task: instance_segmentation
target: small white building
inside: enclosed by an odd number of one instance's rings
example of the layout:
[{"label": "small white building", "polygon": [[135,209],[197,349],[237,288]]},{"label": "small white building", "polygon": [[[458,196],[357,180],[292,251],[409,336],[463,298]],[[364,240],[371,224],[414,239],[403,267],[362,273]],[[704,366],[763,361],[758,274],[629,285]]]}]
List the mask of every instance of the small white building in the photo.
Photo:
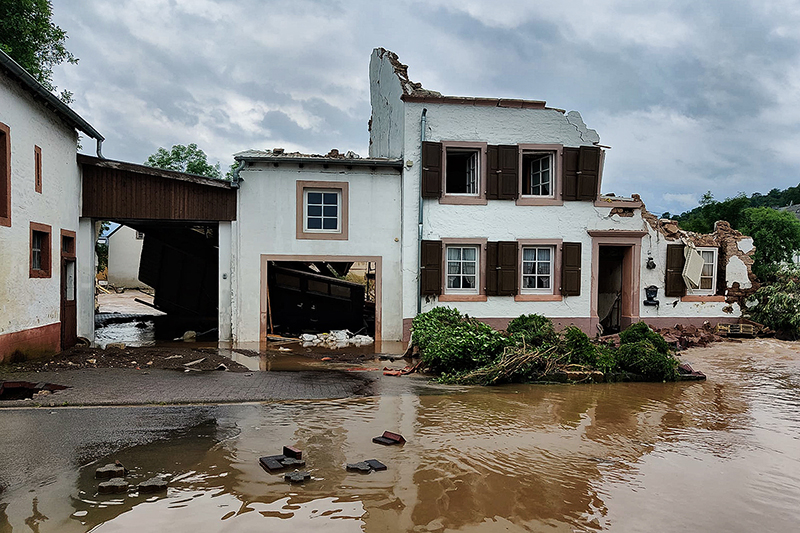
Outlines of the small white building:
[{"label": "small white building", "polygon": [[108,282],[115,287],[122,288],[145,288],[149,287],[138,279],[140,261],[144,239],[144,233],[124,225],[120,225],[109,233],[107,238],[108,248]]},{"label": "small white building", "polygon": [[639,197],[623,198],[600,195],[605,151],[596,132],[585,125],[579,113],[548,107],[542,101],[444,96],[409,80],[406,68],[391,51],[376,48],[370,60],[371,117],[369,158],[332,152],[327,157],[253,150],[234,155],[242,165],[237,220],[232,241],[232,340],[238,344],[265,340],[270,309],[266,288],[269,261],[368,261],[378,263],[375,336],[381,340],[408,340],[412,317],[439,305],[450,306],[499,328],[520,314],[538,313],[549,317],[560,327],[574,324],[588,333],[618,330],[642,319],[655,326],[737,320],[752,281],[752,240],[721,224],[713,235],[692,235],[648,213]]},{"label": "small white building", "polygon": [[[42,86],[6,54],[0,51],[0,361],[18,357],[32,357],[51,354],[75,343],[78,331],[92,331],[93,310],[90,299],[88,308],[77,297],[79,279],[93,280],[92,262],[77,262],[82,247],[93,250],[93,238],[80,238],[79,221],[81,198],[81,181],[76,156],[79,131],[100,142],[103,138],[93,127]],[[93,296],[92,285],[81,289]],[[92,233],[87,221],[86,234]]]}]

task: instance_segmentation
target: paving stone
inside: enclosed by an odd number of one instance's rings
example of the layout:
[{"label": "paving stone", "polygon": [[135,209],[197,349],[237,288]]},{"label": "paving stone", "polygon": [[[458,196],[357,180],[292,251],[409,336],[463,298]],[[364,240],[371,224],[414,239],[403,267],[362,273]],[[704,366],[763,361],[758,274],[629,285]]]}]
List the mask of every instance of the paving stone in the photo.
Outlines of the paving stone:
[{"label": "paving stone", "polygon": [[293,472],[284,474],[284,479],[293,483],[301,483],[307,480],[311,477],[310,473],[305,471],[297,471]]},{"label": "paving stone", "polygon": [[167,481],[157,476],[146,481],[139,483],[138,488],[140,492],[145,493],[153,493],[157,492],[166,491],[168,486]]},{"label": "paving stone", "polygon": [[387,470],[387,466],[381,462],[375,459],[371,459],[366,461],[365,461],[373,470],[378,471],[383,471]]},{"label": "paving stone", "polygon": [[305,466],[306,463],[305,460],[300,459],[296,459],[289,457],[287,457],[281,461],[281,463],[284,467],[299,466]]},{"label": "paving stone", "polygon": [[370,472],[372,468],[366,461],[362,461],[355,463],[349,463],[345,466],[347,471],[354,471],[366,473]]},{"label": "paving stone", "polygon": [[397,441],[381,436],[377,437],[375,437],[371,440],[375,443],[376,443],[384,445],[394,445],[399,444]]},{"label": "paving stone", "polygon": [[111,463],[97,469],[95,475],[95,479],[107,479],[120,477],[124,477],[127,472],[125,468],[120,464]]},{"label": "paving stone", "polygon": [[105,494],[122,493],[127,491],[129,485],[127,481],[120,477],[115,477],[107,481],[101,482],[98,486],[98,493]]},{"label": "paving stone", "polygon": [[259,462],[264,469],[268,471],[272,471],[281,470],[286,467],[278,460],[274,459],[270,457],[259,457]]}]

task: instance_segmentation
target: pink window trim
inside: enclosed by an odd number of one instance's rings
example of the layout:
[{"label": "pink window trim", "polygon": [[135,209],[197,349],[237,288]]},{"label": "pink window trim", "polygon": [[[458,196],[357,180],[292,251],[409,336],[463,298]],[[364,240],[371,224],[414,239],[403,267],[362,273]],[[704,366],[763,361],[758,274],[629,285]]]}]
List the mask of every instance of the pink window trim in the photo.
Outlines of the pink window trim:
[{"label": "pink window trim", "polygon": [[[487,167],[488,161],[487,154],[488,144],[484,142],[446,141],[441,141],[442,149],[442,193],[439,199],[439,204],[460,205],[487,205],[488,201],[486,197],[487,179]],[[446,165],[448,148],[471,148],[479,150],[479,163],[480,167],[479,177],[479,181],[477,185],[478,194],[473,196],[453,195],[448,195],[446,191],[446,183],[447,169]]]},{"label": "pink window trim", "polygon": [[[562,193],[563,191],[563,182],[561,174],[563,163],[563,145],[559,144],[520,144],[518,158],[519,158],[518,165],[519,170],[518,185],[519,195],[516,201],[516,205],[531,206],[556,205],[563,205]],[[552,175],[552,179],[554,184],[554,193],[553,197],[544,197],[522,196],[523,185],[523,152],[534,152],[532,151],[547,152],[554,152]]]}]

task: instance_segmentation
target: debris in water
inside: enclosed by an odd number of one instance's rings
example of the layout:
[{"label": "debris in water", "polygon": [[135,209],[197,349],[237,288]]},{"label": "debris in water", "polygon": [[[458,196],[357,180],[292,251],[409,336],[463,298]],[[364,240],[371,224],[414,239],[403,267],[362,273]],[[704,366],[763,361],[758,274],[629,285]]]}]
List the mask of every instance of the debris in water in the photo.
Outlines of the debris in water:
[{"label": "debris in water", "polygon": [[284,474],[284,479],[293,483],[301,483],[307,480],[311,477],[310,473],[305,471],[297,471],[293,472]]},{"label": "debris in water", "polygon": [[168,482],[160,477],[156,476],[146,481],[139,483],[138,488],[140,492],[145,493],[153,493],[167,490]]},{"label": "debris in water", "polygon": [[406,442],[403,436],[399,434],[387,431],[384,431],[383,435],[372,439],[373,442],[384,445],[389,445],[402,444]]},{"label": "debris in water", "polygon": [[98,479],[106,479],[119,477],[123,477],[127,474],[127,470],[118,460],[117,462],[108,464],[102,467],[96,469],[95,478]]},{"label": "debris in water", "polygon": [[98,485],[98,494],[109,494],[126,492],[129,485],[127,481],[120,477],[114,477],[108,481],[102,482]]},{"label": "debris in water", "polygon": [[345,466],[347,471],[356,471],[364,473],[369,473],[372,469],[370,465],[364,461],[354,463],[349,463]]},{"label": "debris in water", "polygon": [[368,463],[372,469],[376,471],[383,471],[387,470],[387,466],[381,462],[375,459],[371,459],[366,461],[367,465]]},{"label": "debris in water", "polygon": [[302,459],[302,451],[296,447],[288,446],[283,446],[283,456],[290,457],[296,459]]}]

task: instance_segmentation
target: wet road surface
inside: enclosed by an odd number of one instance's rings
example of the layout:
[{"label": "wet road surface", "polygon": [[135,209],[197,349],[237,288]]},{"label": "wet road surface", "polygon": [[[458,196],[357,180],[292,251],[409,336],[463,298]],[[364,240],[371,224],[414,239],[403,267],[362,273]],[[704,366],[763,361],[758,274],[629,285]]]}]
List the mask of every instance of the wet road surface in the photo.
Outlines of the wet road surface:
[{"label": "wet road surface", "polygon": [[[565,531],[688,531],[739,532],[796,530],[800,511],[800,344],[758,339],[740,344],[725,343],[685,352],[684,358],[710,377],[706,382],[678,383],[426,388],[403,378],[383,379],[375,397],[223,406],[1,410],[0,459],[0,531],[198,531]],[[117,458],[129,467],[132,486],[158,473],[170,477],[167,494],[98,495],[94,469]],[[302,448],[312,480],[294,486],[260,468],[258,456],[278,454],[285,443]],[[374,458],[386,463],[388,471],[363,474],[345,472],[345,463]],[[408,441],[404,446],[381,447],[370,439],[388,429],[402,433]]]}]

